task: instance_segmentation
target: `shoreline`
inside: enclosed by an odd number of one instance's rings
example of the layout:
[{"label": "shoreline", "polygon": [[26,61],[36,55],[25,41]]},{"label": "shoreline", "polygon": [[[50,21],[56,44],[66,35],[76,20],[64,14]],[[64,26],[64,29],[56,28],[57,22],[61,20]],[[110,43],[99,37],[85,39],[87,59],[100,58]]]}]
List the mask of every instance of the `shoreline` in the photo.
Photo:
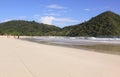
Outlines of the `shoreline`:
[{"label": "shoreline", "polygon": [[0,52],[0,72],[1,70],[0,76],[5,77],[120,77],[120,57],[119,55],[107,54],[95,52],[93,52],[86,50],[71,48],[58,46],[39,44],[34,42],[25,41],[17,39],[11,38],[0,38],[0,43],[1,41],[2,46],[0,46],[1,51]]},{"label": "shoreline", "polygon": [[[97,42],[99,43],[92,44],[88,45],[90,44],[86,45],[88,44],[82,45],[72,45],[68,44],[70,45],[66,44],[68,45],[65,44],[53,43],[46,41],[37,41],[33,38],[23,38],[20,40],[23,40],[37,43],[42,44],[48,45],[59,46],[71,48],[80,49],[91,51],[102,53],[112,54],[119,55],[120,55],[120,47],[119,49],[120,45],[120,44],[113,44],[101,43]],[[118,49],[115,49],[116,48]]]},{"label": "shoreline", "polygon": [[[79,42],[82,42],[82,44],[78,45],[80,44],[75,44],[73,41],[73,45],[72,45],[68,43],[68,44],[61,43],[57,42],[59,43],[56,42],[58,41],[52,42],[50,40],[53,40],[57,39],[59,41],[58,39],[61,38],[65,38],[70,39],[71,38],[71,40],[74,40],[75,37],[62,37],[60,36],[61,37],[55,36],[40,36],[42,37],[36,36],[20,36],[19,39],[22,40],[33,42],[41,44],[49,45],[58,46],[66,47],[70,48],[81,49],[91,51],[103,53],[111,54],[120,55],[120,41],[116,40],[111,40],[107,41],[103,40],[90,40],[92,39],[96,39],[92,37],[88,38],[90,39],[84,42],[83,38],[86,38],[84,37],[77,37],[77,41],[79,38],[83,40]],[[0,36],[0,38],[11,38],[18,39],[17,36],[8,36],[10,37],[4,36]],[[36,38],[42,38],[42,41],[38,41],[38,39],[36,42]],[[49,38],[50,39],[49,42],[48,40]],[[83,44],[84,43],[86,44]]]}]

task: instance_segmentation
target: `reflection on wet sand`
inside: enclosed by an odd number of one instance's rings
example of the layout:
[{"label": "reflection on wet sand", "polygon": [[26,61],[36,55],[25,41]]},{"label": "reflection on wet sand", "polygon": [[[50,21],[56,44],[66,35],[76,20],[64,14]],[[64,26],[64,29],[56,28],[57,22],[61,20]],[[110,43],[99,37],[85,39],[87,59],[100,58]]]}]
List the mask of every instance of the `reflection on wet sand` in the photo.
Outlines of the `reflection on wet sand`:
[{"label": "reflection on wet sand", "polygon": [[116,54],[120,55],[120,45],[113,45],[109,44],[111,45],[105,44],[99,44],[95,45],[86,45],[76,46],[77,48],[80,47],[87,49],[93,50],[99,52],[105,53]]},{"label": "reflection on wet sand", "polygon": [[62,38],[64,39],[56,38],[50,38],[46,37],[42,38],[44,37],[40,37],[38,38],[24,38],[21,40],[25,40],[38,43],[43,44],[56,45],[54,46],[58,45],[56,46],[62,46],[75,48],[82,49],[92,50],[92,51],[105,53],[114,54],[120,55],[120,41],[116,41],[112,40],[113,41],[109,40],[111,41],[106,40],[108,41],[103,40],[99,41],[101,40],[94,40],[80,39],[74,39]]}]

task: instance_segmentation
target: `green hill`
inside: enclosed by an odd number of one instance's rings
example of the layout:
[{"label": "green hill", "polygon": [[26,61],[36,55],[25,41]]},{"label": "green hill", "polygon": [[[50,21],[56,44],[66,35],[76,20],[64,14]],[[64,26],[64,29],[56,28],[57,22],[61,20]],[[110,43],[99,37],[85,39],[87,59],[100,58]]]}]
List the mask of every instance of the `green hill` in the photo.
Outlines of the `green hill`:
[{"label": "green hill", "polygon": [[105,36],[109,37],[114,36],[120,36],[120,15],[116,14],[115,13],[110,11],[105,11],[107,12],[102,13],[97,16],[92,18],[88,21],[84,22],[80,24],[69,26],[67,26],[63,28],[62,29],[53,25],[49,25],[35,22],[36,21],[31,21],[15,20],[11,21],[2,23],[0,23],[0,34],[4,34],[21,35],[25,35],[32,36],[30,35],[37,36],[44,36],[48,35],[65,36],[91,36],[98,37],[103,36],[101,37]]},{"label": "green hill", "polygon": [[35,36],[42,35],[50,35],[51,33],[51,35],[56,33],[56,32],[60,30],[60,28],[56,27],[56,26],[44,24],[35,22],[36,21],[28,21],[18,20],[15,20],[11,21],[3,23],[0,24],[0,34],[6,34],[19,35],[17,34],[22,35],[37,35]]},{"label": "green hill", "polygon": [[99,36],[120,36],[120,15],[114,13],[110,11],[107,11],[97,16],[90,19],[89,21],[76,25],[64,27],[61,33],[62,34],[66,35],[67,36],[96,36],[94,37]]}]

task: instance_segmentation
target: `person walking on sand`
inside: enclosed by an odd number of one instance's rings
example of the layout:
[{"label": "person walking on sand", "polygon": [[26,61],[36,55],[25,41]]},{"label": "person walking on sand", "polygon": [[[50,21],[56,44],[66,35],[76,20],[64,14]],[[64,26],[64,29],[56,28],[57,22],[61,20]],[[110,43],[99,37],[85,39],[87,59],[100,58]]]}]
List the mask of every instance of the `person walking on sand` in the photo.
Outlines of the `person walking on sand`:
[{"label": "person walking on sand", "polygon": [[14,37],[15,38],[16,38],[15,34]]},{"label": "person walking on sand", "polygon": [[19,40],[19,36],[18,34],[18,38]]}]

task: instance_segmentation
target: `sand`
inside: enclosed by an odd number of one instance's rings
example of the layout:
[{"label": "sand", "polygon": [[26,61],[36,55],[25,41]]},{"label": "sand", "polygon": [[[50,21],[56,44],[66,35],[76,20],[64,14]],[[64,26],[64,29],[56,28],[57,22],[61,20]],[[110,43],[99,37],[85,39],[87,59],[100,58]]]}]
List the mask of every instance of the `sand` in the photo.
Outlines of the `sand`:
[{"label": "sand", "polygon": [[40,44],[26,41],[24,41],[12,38],[0,37],[0,77],[120,77],[120,55],[116,55],[110,54],[100,53],[86,50],[78,49],[63,47],[47,45]]}]

